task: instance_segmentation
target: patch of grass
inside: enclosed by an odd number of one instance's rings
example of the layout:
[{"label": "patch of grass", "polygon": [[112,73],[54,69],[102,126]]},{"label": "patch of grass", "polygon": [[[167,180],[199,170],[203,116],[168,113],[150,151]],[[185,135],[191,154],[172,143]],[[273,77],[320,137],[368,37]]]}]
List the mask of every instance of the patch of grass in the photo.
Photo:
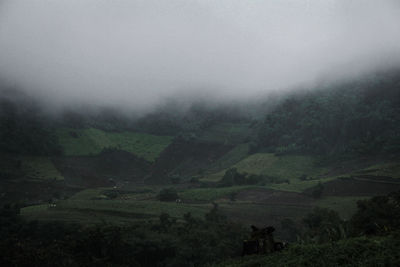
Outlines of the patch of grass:
[{"label": "patch of grass", "polygon": [[[310,156],[287,155],[281,156],[277,156],[271,153],[258,153],[249,156],[230,167],[233,168],[237,168],[238,172],[243,173],[255,174],[259,175],[261,174],[281,179],[286,179],[290,181],[290,184],[272,184],[268,186],[273,189],[291,191],[300,192],[307,188],[314,186],[318,183],[318,179],[324,175],[329,169],[317,166],[316,165],[316,159]],[[223,171],[208,175],[201,180],[204,181],[212,181],[216,182],[220,180],[225,173],[226,169],[222,170]],[[305,181],[298,180],[298,178],[303,175],[314,178],[313,180]],[[323,179],[320,181],[328,181],[328,178]]]},{"label": "patch of grass", "polygon": [[[282,178],[286,178],[290,180],[297,179],[304,174],[310,177],[316,178],[325,174],[328,170],[324,168],[316,166],[316,158],[309,156],[288,155],[284,156],[274,156],[277,158],[267,167],[262,169],[261,173],[270,176]],[[271,156],[267,154],[269,157]]]},{"label": "patch of grass", "polygon": [[107,132],[97,129],[92,128],[84,129],[75,129],[61,128],[63,129],[58,129],[57,134],[66,156],[71,156],[94,155],[98,154],[105,148],[114,148],[123,150],[131,153],[148,161],[153,162],[159,155],[172,141],[172,137],[168,136],[157,136],[148,134],[131,132]]},{"label": "patch of grass", "polygon": [[391,162],[389,163],[384,163],[372,165],[367,168],[353,172],[352,175],[363,174],[375,176],[385,176],[395,178],[400,178],[400,163],[396,162]]},{"label": "patch of grass", "polygon": [[25,172],[31,179],[46,180],[52,180],[61,181],[65,179],[57,169],[49,157],[21,157],[22,167]]}]

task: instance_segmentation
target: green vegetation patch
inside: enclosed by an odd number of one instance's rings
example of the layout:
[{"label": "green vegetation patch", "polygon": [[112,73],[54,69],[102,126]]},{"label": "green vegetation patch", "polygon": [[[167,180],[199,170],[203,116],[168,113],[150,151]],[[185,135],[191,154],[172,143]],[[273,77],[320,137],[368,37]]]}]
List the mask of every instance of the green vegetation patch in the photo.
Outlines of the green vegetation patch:
[{"label": "green vegetation patch", "polygon": [[60,181],[65,179],[57,169],[49,157],[22,157],[21,160],[23,169],[29,178],[33,179],[44,180],[53,180]]},{"label": "green vegetation patch", "polygon": [[120,149],[131,153],[139,157],[141,157],[151,162],[153,162],[159,155],[172,141],[172,137],[168,136],[157,136],[148,134],[131,132],[107,132],[97,129],[92,128],[84,129],[72,129],[64,128],[57,131],[57,132],[60,143],[64,150],[64,154],[68,156],[73,156],[94,155],[99,154],[104,148],[111,148]]},{"label": "green vegetation patch", "polygon": [[[324,174],[328,172],[327,168],[320,167],[316,165],[316,158],[309,156],[289,155],[277,156],[272,153],[257,153],[247,157],[230,167],[237,168],[238,172],[260,175],[265,175],[281,179],[286,179],[290,181],[290,184],[273,184],[268,187],[275,189],[282,190],[300,192],[309,187],[315,186]],[[201,180],[203,181],[212,181],[216,182],[221,180],[226,171],[226,169],[216,173],[208,175]],[[309,180],[304,181],[300,180],[299,178],[305,175]],[[325,182],[330,180],[327,178],[320,180]]]}]

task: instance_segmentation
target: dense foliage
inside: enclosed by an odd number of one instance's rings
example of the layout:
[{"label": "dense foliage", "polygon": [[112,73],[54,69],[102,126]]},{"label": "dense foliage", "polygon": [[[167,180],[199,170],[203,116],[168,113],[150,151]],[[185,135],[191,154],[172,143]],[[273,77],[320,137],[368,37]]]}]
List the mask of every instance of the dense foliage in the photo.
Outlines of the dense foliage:
[{"label": "dense foliage", "polygon": [[357,213],[353,216],[351,222],[354,228],[355,234],[385,234],[390,232],[394,230],[400,229],[400,192],[394,192],[386,196],[376,196],[371,199],[358,201],[357,205],[358,207]]},{"label": "dense foliage", "polygon": [[159,221],[140,222],[125,226],[100,225],[89,227],[53,222],[43,223],[22,221],[18,215],[19,211],[18,207],[8,206],[0,210],[1,218],[0,227],[0,266],[137,266],[201,266],[208,263],[217,262],[225,258],[240,255],[241,249],[241,242],[244,236],[244,232],[241,226],[228,222],[219,213],[216,206],[202,219],[192,217],[190,213],[185,214],[180,222],[164,213],[160,215]]},{"label": "dense foliage", "polygon": [[400,76],[398,72],[387,74],[379,74],[358,81],[335,85],[317,90],[300,92],[289,96],[270,113],[265,118],[260,127],[257,147],[263,147],[273,151],[282,153],[293,152],[301,152],[331,154],[352,153],[365,155],[371,153],[398,153],[400,149]]},{"label": "dense foliage", "polygon": [[263,256],[257,256],[245,257],[241,259],[231,260],[219,264],[211,265],[217,267],[253,267],[282,266],[288,267],[311,266],[342,266],[355,267],[396,266],[400,265],[399,251],[400,249],[400,240],[397,232],[389,236],[369,238],[364,237],[352,238],[330,243],[320,245],[312,244],[301,245],[297,244],[291,245],[288,249],[281,252]]},{"label": "dense foliage", "polygon": [[[249,234],[239,225],[229,222],[219,211],[217,203],[213,203],[213,207],[202,219],[193,217],[189,212],[181,218],[174,218],[163,212],[157,220],[138,222],[123,226],[105,224],[87,227],[57,222],[27,222],[21,219],[18,205],[8,205],[0,209],[0,262],[1,266],[73,266],[157,266],[208,266],[213,263],[222,266],[378,266],[396,266],[400,263],[398,251],[400,251],[399,232],[399,215],[398,192],[386,196],[376,197],[366,201],[359,202],[358,211],[349,222],[344,221],[333,210],[317,208],[303,219],[304,230],[301,234],[292,221],[288,220],[281,221],[288,233],[300,235],[300,242],[292,243],[285,251],[262,256],[249,256],[239,259],[242,247],[242,242]],[[375,232],[370,231],[370,225],[376,225]]]}]

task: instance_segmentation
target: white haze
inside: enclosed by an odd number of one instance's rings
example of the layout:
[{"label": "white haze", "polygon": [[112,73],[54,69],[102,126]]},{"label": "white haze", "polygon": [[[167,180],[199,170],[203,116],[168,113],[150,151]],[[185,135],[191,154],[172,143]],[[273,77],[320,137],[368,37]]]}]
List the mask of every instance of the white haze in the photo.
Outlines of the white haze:
[{"label": "white haze", "polygon": [[319,78],[342,79],[383,68],[399,65],[400,59],[400,1],[394,0],[179,0],[0,0],[0,76],[26,89],[30,94],[40,97],[44,102],[59,105],[78,103],[82,104],[113,105],[138,109],[147,109],[166,98],[177,97],[208,97],[215,99],[250,99],[275,90],[286,90],[301,85],[310,85]]}]

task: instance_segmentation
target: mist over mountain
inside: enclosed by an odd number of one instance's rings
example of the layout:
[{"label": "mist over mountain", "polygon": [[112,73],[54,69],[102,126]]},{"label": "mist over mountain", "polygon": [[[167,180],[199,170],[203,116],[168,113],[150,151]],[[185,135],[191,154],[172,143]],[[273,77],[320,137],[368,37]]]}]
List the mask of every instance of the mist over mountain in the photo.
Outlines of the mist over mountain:
[{"label": "mist over mountain", "polygon": [[58,1],[44,0],[31,1],[5,0],[0,4],[0,76],[38,98],[48,106],[95,105],[116,106],[135,110],[148,111],[167,98],[188,100],[200,98],[217,101],[236,100],[257,98],[274,91],[289,91],[300,86],[313,86],[318,80],[339,80],[398,65],[400,56],[400,3],[394,0],[376,1],[293,1],[289,0],[259,1],[156,1],[62,0]]},{"label": "mist over mountain", "polygon": [[0,0],[0,266],[113,266],[164,267],[311,266],[400,266],[400,2],[395,0],[44,0]]}]

